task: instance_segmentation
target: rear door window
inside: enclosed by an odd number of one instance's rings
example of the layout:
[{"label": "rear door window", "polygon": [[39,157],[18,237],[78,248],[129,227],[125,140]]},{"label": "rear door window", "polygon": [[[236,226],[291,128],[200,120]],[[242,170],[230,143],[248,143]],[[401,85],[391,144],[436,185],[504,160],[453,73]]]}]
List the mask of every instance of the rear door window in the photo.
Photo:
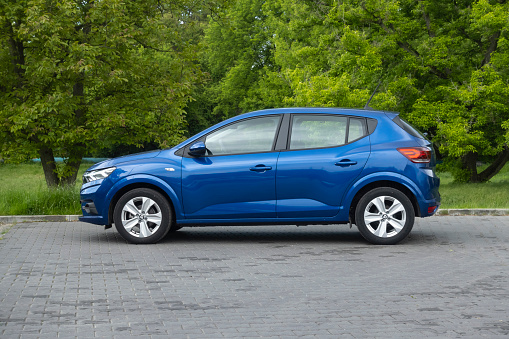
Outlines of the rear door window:
[{"label": "rear door window", "polygon": [[365,119],[361,118],[354,118],[338,115],[296,114],[292,116],[291,125],[291,132],[289,146],[290,150],[305,149],[322,148],[340,146],[358,139],[366,135],[366,126]]}]

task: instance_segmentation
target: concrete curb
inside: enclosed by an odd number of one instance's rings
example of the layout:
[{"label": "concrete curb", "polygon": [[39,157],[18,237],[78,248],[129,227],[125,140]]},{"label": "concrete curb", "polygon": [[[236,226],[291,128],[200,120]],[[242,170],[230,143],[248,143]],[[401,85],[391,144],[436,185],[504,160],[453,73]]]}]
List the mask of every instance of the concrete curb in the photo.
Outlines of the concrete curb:
[{"label": "concrete curb", "polygon": [[[32,216],[28,215],[29,216],[0,216],[0,224],[8,224],[24,222],[61,222],[78,221],[78,218],[82,215],[36,215]],[[438,216],[509,216],[509,209],[439,209],[436,214]]]},{"label": "concrete curb", "polygon": [[442,216],[505,216],[509,215],[509,209],[439,209],[435,215]]},{"label": "concrete curb", "polygon": [[74,221],[78,221],[78,217],[81,215],[28,215],[22,216],[16,215],[14,216],[0,216],[0,223],[9,223],[32,222],[61,222]]}]

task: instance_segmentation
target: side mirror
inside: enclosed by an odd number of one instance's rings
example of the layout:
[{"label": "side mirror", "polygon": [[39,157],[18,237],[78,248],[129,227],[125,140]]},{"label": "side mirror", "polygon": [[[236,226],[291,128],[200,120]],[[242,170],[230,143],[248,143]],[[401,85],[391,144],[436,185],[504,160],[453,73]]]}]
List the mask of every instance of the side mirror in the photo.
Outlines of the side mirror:
[{"label": "side mirror", "polygon": [[192,156],[204,156],[206,153],[206,147],[204,142],[200,141],[198,141],[191,145],[189,149],[188,154]]}]

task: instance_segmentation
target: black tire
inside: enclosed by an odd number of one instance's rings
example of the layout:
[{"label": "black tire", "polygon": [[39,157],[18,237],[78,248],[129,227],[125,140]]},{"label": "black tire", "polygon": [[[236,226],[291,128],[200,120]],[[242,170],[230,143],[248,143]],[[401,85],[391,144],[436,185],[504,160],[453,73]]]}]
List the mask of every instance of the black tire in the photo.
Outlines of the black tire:
[{"label": "black tire", "polygon": [[[370,243],[380,245],[389,245],[396,244],[408,236],[413,227],[415,218],[415,212],[412,204],[408,197],[403,193],[396,189],[388,187],[384,187],[374,189],[366,193],[358,202],[355,212],[355,216],[356,224],[361,234]],[[378,211],[381,207],[384,211]]]},{"label": "black tire", "polygon": [[166,198],[156,191],[146,188],[138,188],[127,192],[116,203],[113,216],[115,226],[120,235],[128,242],[138,244],[150,244],[155,243],[162,239],[171,229],[173,217],[171,208]]}]

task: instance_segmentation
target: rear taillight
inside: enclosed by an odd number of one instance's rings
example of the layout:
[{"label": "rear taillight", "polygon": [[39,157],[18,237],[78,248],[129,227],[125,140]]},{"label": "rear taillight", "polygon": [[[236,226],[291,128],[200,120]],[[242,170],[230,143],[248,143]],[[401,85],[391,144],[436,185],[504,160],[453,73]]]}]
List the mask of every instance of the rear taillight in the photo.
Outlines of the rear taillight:
[{"label": "rear taillight", "polygon": [[431,206],[429,207],[428,208],[428,214],[431,215],[435,213],[438,208],[438,206]]},{"label": "rear taillight", "polygon": [[411,161],[415,163],[429,163],[431,159],[431,149],[427,147],[408,147],[404,148],[398,148],[397,150],[407,158]]}]

